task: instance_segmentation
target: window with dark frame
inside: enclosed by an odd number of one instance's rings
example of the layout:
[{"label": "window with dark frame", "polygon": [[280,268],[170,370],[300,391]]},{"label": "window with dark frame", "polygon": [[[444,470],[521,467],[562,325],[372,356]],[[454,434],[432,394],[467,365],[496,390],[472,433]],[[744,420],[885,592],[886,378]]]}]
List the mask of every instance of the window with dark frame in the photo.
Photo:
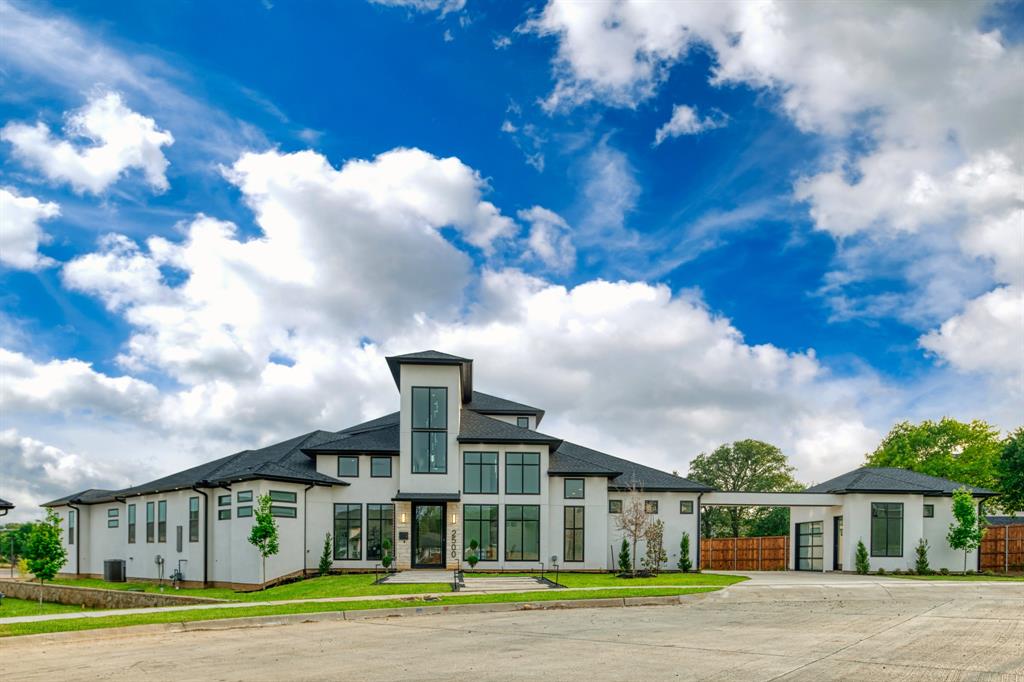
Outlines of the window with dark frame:
[{"label": "window with dark frame", "polygon": [[242,503],[249,502],[253,501],[253,490],[248,490],[246,491],[239,491],[237,494],[237,502]]},{"label": "window with dark frame", "polygon": [[361,504],[343,504],[335,503],[334,508],[334,560],[360,560],[362,556],[361,551],[362,529],[362,509]]},{"label": "window with dark frame", "polygon": [[645,500],[644,507],[645,513],[650,514],[659,514],[658,500]]},{"label": "window with dark frame", "polygon": [[231,511],[230,507],[225,509],[218,509],[218,520],[231,520]]},{"label": "window with dark frame", "polygon": [[517,419],[517,426],[523,428],[529,428],[529,417],[519,416]]},{"label": "window with dark frame", "polygon": [[903,537],[903,503],[880,502],[872,502],[871,507],[871,557],[903,557],[902,541]]},{"label": "window with dark frame", "polygon": [[530,453],[506,452],[505,457],[506,461],[505,472],[506,483],[505,490],[506,494],[540,494],[540,453]]},{"label": "window with dark frame", "polygon": [[394,504],[367,504],[367,550],[366,559],[371,560],[381,560],[384,554],[383,545],[384,538],[388,540],[393,548],[394,544],[395,510]]},{"label": "window with dark frame", "polygon": [[146,543],[152,543],[155,541],[155,502],[146,502]]},{"label": "window with dark frame", "polygon": [[297,509],[294,507],[275,505],[271,505],[270,510],[271,516],[281,518],[297,518]]},{"label": "window with dark frame", "polygon": [[934,518],[934,504],[923,504],[923,518]]},{"label": "window with dark frame", "polygon": [[107,514],[108,518],[112,518],[119,517],[119,509],[117,508],[110,508],[107,510]]},{"label": "window with dark frame", "polygon": [[180,554],[183,550],[183,529],[181,525],[177,525],[176,528],[176,551]]},{"label": "window with dark frame", "polygon": [[380,478],[392,478],[392,456],[374,456],[370,458],[371,466],[371,477]]},{"label": "window with dark frame", "polygon": [[76,517],[75,510],[68,510],[68,544],[75,544]]},{"label": "window with dark frame", "polygon": [[693,514],[694,508],[694,502],[691,500],[681,500],[680,503],[680,514]]},{"label": "window with dark frame", "polygon": [[584,506],[565,506],[564,514],[563,561],[568,562],[584,562]]},{"label": "window with dark frame", "polygon": [[290,491],[278,491],[272,490],[268,492],[272,502],[295,503],[297,502],[297,493]]},{"label": "window with dark frame", "polygon": [[478,544],[477,555],[480,561],[495,561],[499,560],[498,547],[498,528],[499,518],[498,505],[463,505],[464,531],[464,557],[469,556],[471,540],[476,540]]},{"label": "window with dark frame", "polygon": [[136,504],[127,504],[127,511],[128,535],[128,543],[133,545],[136,541]]},{"label": "window with dark frame", "polygon": [[540,505],[505,505],[505,561],[540,561]]},{"label": "window with dark frame", "polygon": [[247,518],[253,516],[253,507],[249,505],[244,506],[238,506],[236,509],[236,518]]},{"label": "window with dark frame", "polygon": [[359,477],[359,456],[344,455],[338,457],[337,470],[338,477]]},{"label": "window with dark frame", "polygon": [[498,494],[498,452],[466,452],[463,457],[464,461],[463,484],[465,494]]},{"label": "window with dark frame", "polygon": [[447,474],[447,387],[412,387],[412,473]]},{"label": "window with dark frame", "polygon": [[585,488],[584,479],[580,478],[568,478],[564,480],[563,489],[563,495],[564,499],[584,499],[585,493]]},{"label": "window with dark frame", "polygon": [[229,493],[225,495],[218,495],[218,506],[230,506],[232,502],[232,497]]},{"label": "window with dark frame", "polygon": [[166,543],[167,514],[167,504],[166,500],[160,500],[157,504],[157,541],[160,543]]},{"label": "window with dark frame", "polygon": [[609,513],[616,514],[622,513],[622,500],[609,500],[608,505],[608,509]]},{"label": "window with dark frame", "polygon": [[119,526],[119,519],[115,518],[109,518],[107,521],[107,527],[110,528],[118,528]]},{"label": "window with dark frame", "polygon": [[199,497],[189,497],[189,542],[199,542],[200,502]]}]

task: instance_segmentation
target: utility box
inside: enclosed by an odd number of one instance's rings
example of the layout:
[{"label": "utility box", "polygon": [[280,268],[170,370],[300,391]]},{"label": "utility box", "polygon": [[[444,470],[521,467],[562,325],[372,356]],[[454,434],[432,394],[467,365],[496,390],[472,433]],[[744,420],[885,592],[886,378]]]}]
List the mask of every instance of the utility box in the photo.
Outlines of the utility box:
[{"label": "utility box", "polygon": [[126,582],[126,564],[125,560],[104,560],[104,581],[109,582]]}]

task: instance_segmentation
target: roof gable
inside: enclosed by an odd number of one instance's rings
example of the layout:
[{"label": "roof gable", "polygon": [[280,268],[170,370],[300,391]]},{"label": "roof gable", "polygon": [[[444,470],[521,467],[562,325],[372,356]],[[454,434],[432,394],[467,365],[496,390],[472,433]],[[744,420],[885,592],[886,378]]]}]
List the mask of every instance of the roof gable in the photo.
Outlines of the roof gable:
[{"label": "roof gable", "polygon": [[888,467],[861,467],[819,484],[809,487],[806,492],[844,493],[877,492],[907,493],[929,495],[951,495],[954,490],[963,487],[980,496],[995,495],[992,491],[982,488],[963,484],[944,478],[936,477],[905,469]]},{"label": "roof gable", "polygon": [[457,441],[465,443],[528,443],[547,444],[553,450],[563,442],[559,439],[527,428],[520,427],[464,408],[460,415],[460,430]]},{"label": "roof gable", "polygon": [[470,402],[466,404],[464,408],[483,414],[504,414],[535,415],[538,426],[545,413],[543,409],[473,390]]},{"label": "roof gable", "polygon": [[618,474],[609,480],[609,489],[624,490],[631,487],[651,491],[676,491],[699,492],[714,490],[707,485],[640,464],[569,442],[563,442],[556,452],[553,458],[558,467],[555,474],[562,470],[573,473],[572,468],[578,466],[572,460],[585,461],[588,465]]}]

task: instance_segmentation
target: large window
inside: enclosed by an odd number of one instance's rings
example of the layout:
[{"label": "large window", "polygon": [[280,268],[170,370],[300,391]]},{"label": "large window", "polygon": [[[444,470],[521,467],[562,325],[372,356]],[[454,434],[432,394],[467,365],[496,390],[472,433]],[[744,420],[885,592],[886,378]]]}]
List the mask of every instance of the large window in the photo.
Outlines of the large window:
[{"label": "large window", "polygon": [[540,561],[540,505],[505,505],[505,560],[510,561]]},{"label": "large window", "polygon": [[167,516],[167,504],[166,500],[160,500],[157,504],[157,540],[160,544],[166,542]]},{"label": "large window", "polygon": [[584,499],[584,479],[580,478],[570,478],[564,480],[564,484],[563,497],[566,499]]},{"label": "large window", "polygon": [[464,492],[468,494],[483,494],[487,493],[494,494],[498,493],[498,454],[494,452],[465,452],[464,457],[464,472],[463,477]]},{"label": "large window", "polygon": [[392,477],[392,458],[389,456],[373,456],[371,459],[371,477],[377,477],[388,478]]},{"label": "large window", "polygon": [[338,477],[359,477],[359,460],[358,456],[339,456],[337,472]]},{"label": "large window", "polygon": [[128,535],[128,543],[136,543],[136,504],[129,504],[127,507]]},{"label": "large window", "polygon": [[412,387],[412,473],[447,473],[447,387]]},{"label": "large window", "polygon": [[584,506],[565,506],[564,511],[564,528],[563,559],[567,562],[584,562]]},{"label": "large window", "polygon": [[146,543],[153,543],[155,539],[155,502],[146,502]]},{"label": "large window", "polygon": [[384,557],[383,541],[387,538],[393,549],[394,545],[394,504],[367,504],[367,559],[374,560],[380,560]]},{"label": "large window", "polygon": [[526,453],[506,452],[506,494],[540,494],[540,453]]},{"label": "large window", "polygon": [[68,544],[75,544],[76,519],[76,514],[75,510],[68,510]]},{"label": "large window", "polygon": [[902,557],[903,553],[902,541],[903,523],[903,503],[871,503],[871,556],[876,557]]},{"label": "large window", "polygon": [[464,505],[464,557],[468,556],[471,541],[476,540],[478,544],[477,555],[481,561],[498,561],[498,505]]},{"label": "large window", "polygon": [[358,560],[362,558],[361,550],[362,530],[362,510],[360,504],[334,504],[334,558],[338,560]]},{"label": "large window", "polygon": [[189,497],[189,542],[199,542],[200,502],[199,497]]}]

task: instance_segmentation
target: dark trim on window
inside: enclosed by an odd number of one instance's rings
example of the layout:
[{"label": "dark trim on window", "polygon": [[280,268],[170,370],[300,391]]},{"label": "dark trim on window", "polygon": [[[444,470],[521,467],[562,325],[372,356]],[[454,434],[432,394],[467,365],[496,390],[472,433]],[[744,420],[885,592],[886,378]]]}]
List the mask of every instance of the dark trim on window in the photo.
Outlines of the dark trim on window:
[{"label": "dark trim on window", "polygon": [[[463,504],[463,558],[467,557],[470,549],[470,541],[475,538],[479,542],[478,555],[480,562],[495,562],[500,559],[499,516],[499,504]],[[491,540],[485,547],[481,539],[485,525]]]},{"label": "dark trim on window", "polygon": [[621,514],[623,505],[621,500],[613,499],[608,500],[608,513],[613,514]]},{"label": "dark trim on window", "polygon": [[[563,499],[585,499],[585,479],[581,478],[567,478],[563,480]],[[571,483],[579,483],[579,494],[570,494],[569,485]]]},{"label": "dark trim on window", "polygon": [[225,509],[218,509],[218,520],[230,520],[232,517],[230,507]]},{"label": "dark trim on window", "polygon": [[236,497],[236,501],[240,503],[253,501],[253,490],[246,490],[244,491],[238,491]]},{"label": "dark trim on window", "polygon": [[583,562],[585,553],[585,508],[581,506],[564,506],[563,511],[563,562]]},{"label": "dark trim on window", "polygon": [[934,504],[923,504],[923,518],[934,518]]},{"label": "dark trim on window", "polygon": [[644,500],[644,507],[645,513],[650,514],[655,514],[655,515],[659,513],[659,500]]},{"label": "dark trim on window", "polygon": [[[337,459],[337,478],[358,478],[360,474],[359,459],[360,459],[358,455],[340,455]],[[351,464],[353,461],[355,465],[355,473],[342,473],[342,462]]]},{"label": "dark trim on window", "polygon": [[[540,471],[541,455],[536,452],[511,452],[505,451],[505,495],[537,495],[541,494]],[[527,490],[527,474],[536,480],[536,490]],[[519,490],[514,489],[513,484],[514,477],[512,473],[515,469],[519,469],[518,477],[519,483]],[[536,461],[527,461],[527,457],[536,458]]]},{"label": "dark trim on window", "polygon": [[269,494],[271,501],[275,502],[292,503],[297,503],[297,493],[290,491],[280,491],[270,490]]},{"label": "dark trim on window", "polygon": [[232,503],[232,499],[230,494],[224,495],[218,495],[218,506],[230,506]]},{"label": "dark trim on window", "polygon": [[297,508],[295,507],[275,505],[271,505],[270,510],[272,516],[280,518],[297,518]]},{"label": "dark trim on window", "polygon": [[110,528],[118,528],[119,526],[119,519],[115,518],[109,518],[107,521],[107,527]]},{"label": "dark trim on window", "polygon": [[680,500],[680,514],[694,514],[694,502],[691,500]]},{"label": "dark trim on window", "polygon": [[[904,504],[897,502],[871,502],[871,525],[870,529],[871,551],[871,557],[903,557],[903,534]],[[895,532],[898,544],[894,552],[892,536]]]},{"label": "dark trim on window", "polygon": [[529,417],[517,416],[517,420],[516,425],[521,428],[529,428]]},{"label": "dark trim on window", "polygon": [[249,505],[244,506],[238,506],[236,509],[236,518],[247,518],[253,516],[253,507]]},{"label": "dark trim on window", "polygon": [[199,524],[200,520],[199,507],[199,496],[189,498],[189,542],[199,542]]},{"label": "dark trim on window", "polygon": [[[77,520],[75,510],[68,510],[68,533],[67,540],[69,545],[75,544],[75,538],[77,525],[76,524]],[[76,571],[80,570],[76,565]]]},{"label": "dark trim on window", "polygon": [[167,511],[167,500],[159,500],[157,503],[157,543],[166,543]]},{"label": "dark trim on window", "polygon": [[119,517],[119,509],[115,507],[116,508],[108,508],[107,513],[107,518],[114,518]]},{"label": "dark trim on window", "polygon": [[155,502],[151,501],[146,502],[146,543],[153,543],[155,540]]},{"label": "dark trim on window", "polygon": [[[468,451],[463,453],[463,494],[498,494],[500,489],[499,472],[499,453],[495,452]],[[484,489],[484,467],[493,467],[493,489]],[[484,461],[485,457],[489,460],[493,459],[493,461]],[[470,461],[473,457],[477,461]]]},{"label": "dark trim on window", "polygon": [[[393,477],[393,465],[391,456],[371,456],[370,461],[371,467],[370,471],[371,478],[389,478]],[[386,474],[376,472],[376,468],[383,463],[386,464]]]},{"label": "dark trim on window", "polygon": [[[411,432],[410,450],[411,454],[410,471],[414,474],[448,474],[448,448],[447,428],[448,424],[448,388],[435,386],[412,386],[411,391]],[[426,467],[417,467],[417,435],[425,436],[426,460]],[[442,393],[441,403],[444,407],[443,420],[439,414],[435,424],[435,415],[430,414],[430,406],[434,399],[435,390]],[[420,415],[417,408],[417,395],[426,390],[426,415]],[[441,443],[440,454],[434,448]],[[442,469],[437,467],[439,462],[444,465]],[[425,420],[416,419],[420,416],[425,416]],[[442,436],[440,440],[435,439],[438,435]]]},{"label": "dark trim on window", "polygon": [[[333,560],[362,560],[362,505],[358,503],[335,503],[333,509],[334,549]],[[352,534],[353,530],[357,531],[353,538]],[[341,542],[344,537],[345,543]],[[340,518],[339,514],[344,514]]]},{"label": "dark trim on window", "polygon": [[[505,505],[505,561],[540,561],[541,536],[540,505]],[[528,528],[535,528],[536,545],[529,548],[524,547]],[[513,524],[518,524],[518,528]]]},{"label": "dark trim on window", "polygon": [[391,541],[392,554],[394,558],[395,546],[395,505],[391,503],[368,503],[366,513],[366,560],[379,560],[383,558],[383,541],[385,537]]},{"label": "dark trim on window", "polygon": [[128,529],[128,537],[127,542],[130,544],[136,544],[136,504],[128,504],[127,507]]}]

